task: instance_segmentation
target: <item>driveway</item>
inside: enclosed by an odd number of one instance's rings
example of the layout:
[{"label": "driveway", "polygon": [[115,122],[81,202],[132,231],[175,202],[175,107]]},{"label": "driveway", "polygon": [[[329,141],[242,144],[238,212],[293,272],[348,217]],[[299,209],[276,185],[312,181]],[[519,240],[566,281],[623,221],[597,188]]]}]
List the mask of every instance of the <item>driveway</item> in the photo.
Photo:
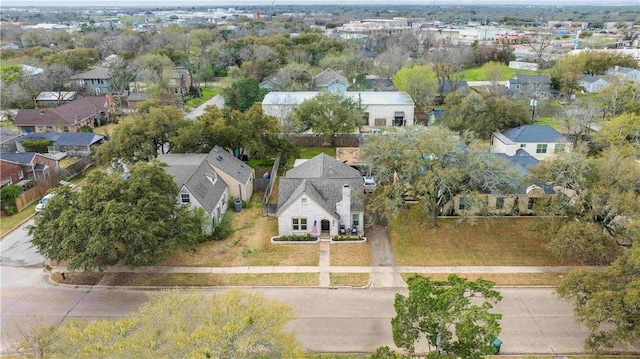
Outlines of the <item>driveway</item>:
[{"label": "driveway", "polygon": [[207,107],[216,105],[220,109],[224,107],[224,99],[221,95],[217,95],[212,98],[206,101],[195,109],[186,114],[183,118],[190,120],[194,120],[198,117],[204,114]]},{"label": "driveway", "polygon": [[364,230],[372,252],[372,267],[385,267],[386,270],[380,271],[373,271],[371,274],[371,280],[370,287],[375,288],[401,288],[406,286],[396,268],[395,262],[390,242],[389,234],[387,228],[378,224],[369,226]]}]

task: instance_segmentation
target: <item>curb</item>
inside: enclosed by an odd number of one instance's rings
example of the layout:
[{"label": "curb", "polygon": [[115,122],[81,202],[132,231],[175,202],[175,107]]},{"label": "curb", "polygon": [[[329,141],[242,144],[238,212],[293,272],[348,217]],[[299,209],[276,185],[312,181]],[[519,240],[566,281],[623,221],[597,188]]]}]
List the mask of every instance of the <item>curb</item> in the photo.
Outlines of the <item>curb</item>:
[{"label": "curb", "polygon": [[0,241],[1,241],[7,236],[16,230],[21,227],[27,222],[33,218],[36,214],[37,213],[34,213],[16,225],[0,236]]}]

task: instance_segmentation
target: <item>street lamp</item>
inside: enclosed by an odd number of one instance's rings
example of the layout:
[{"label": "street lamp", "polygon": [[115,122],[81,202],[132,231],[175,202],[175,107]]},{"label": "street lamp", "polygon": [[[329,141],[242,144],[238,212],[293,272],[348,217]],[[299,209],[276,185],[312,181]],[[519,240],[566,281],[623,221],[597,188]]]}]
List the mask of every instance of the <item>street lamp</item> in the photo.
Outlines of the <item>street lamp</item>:
[{"label": "street lamp", "polygon": [[535,110],[537,105],[537,101],[535,98],[530,100],[531,114],[531,123],[532,125],[534,124]]}]

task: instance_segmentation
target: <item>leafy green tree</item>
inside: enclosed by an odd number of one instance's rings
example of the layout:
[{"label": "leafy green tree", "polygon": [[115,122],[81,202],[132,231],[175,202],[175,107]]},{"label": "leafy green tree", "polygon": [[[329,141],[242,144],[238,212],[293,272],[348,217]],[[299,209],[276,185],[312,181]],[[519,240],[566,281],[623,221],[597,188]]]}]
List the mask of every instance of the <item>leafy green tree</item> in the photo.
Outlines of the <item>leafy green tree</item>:
[{"label": "leafy green tree", "polygon": [[636,158],[640,157],[640,114],[626,113],[610,119],[601,126],[600,139],[601,140],[629,155]]},{"label": "leafy green tree", "polygon": [[237,155],[244,154],[250,157],[258,157],[273,156],[282,151],[285,155],[295,150],[290,142],[280,136],[280,128],[278,120],[274,116],[265,115],[260,104],[256,104],[244,113],[227,107],[221,110],[214,106],[208,108],[206,113],[187,126],[180,129],[177,136],[173,139],[179,152],[201,152],[208,153],[216,144]]},{"label": "leafy green tree", "polygon": [[333,143],[336,134],[352,132],[354,127],[364,124],[364,112],[356,102],[344,94],[323,91],[311,99],[305,101],[296,108],[293,115],[295,120],[305,128],[310,128],[324,139]]},{"label": "leafy green tree", "polygon": [[184,119],[181,111],[173,106],[163,106],[150,108],[144,107],[149,111],[139,113],[135,121],[122,124],[114,131],[112,139],[99,148],[97,152],[97,159],[104,164],[121,161],[127,164],[132,164],[139,161],[149,161],[161,154],[171,152],[173,145],[173,139],[177,134],[179,129],[190,124]]},{"label": "leafy green tree", "polygon": [[[362,146],[361,157],[364,162],[370,165],[378,183],[374,198],[370,203],[373,209],[389,217],[396,217],[406,206],[406,199],[417,200],[422,208],[423,213],[431,226],[436,226],[438,216],[450,213],[454,197],[458,195],[472,196],[479,193],[511,193],[518,185],[518,177],[506,163],[492,154],[475,149],[467,145],[450,130],[437,126],[430,126],[428,130],[372,137]],[[469,212],[483,212],[483,204],[478,201]]]},{"label": "leafy green tree", "polygon": [[640,318],[640,222],[636,220],[629,225],[634,235],[634,242],[605,272],[573,271],[558,285],[557,292],[560,297],[570,301],[574,304],[574,316],[576,320],[584,324],[590,332],[585,341],[585,348],[595,352],[607,349],[613,348],[615,344],[626,344],[636,348],[640,343],[640,326],[637,325]]},{"label": "leafy green tree", "polygon": [[77,72],[84,71],[88,69],[99,60],[98,52],[94,49],[82,48],[64,50],[63,52],[51,54],[43,59],[45,63],[49,65],[56,64],[61,64],[69,67],[72,71]]},{"label": "leafy green tree", "polygon": [[[407,297],[396,293],[394,305],[397,316],[391,320],[394,344],[413,353],[415,344],[423,335],[431,348],[437,352],[436,358],[480,358],[496,353],[489,343],[496,338],[501,330],[499,322],[501,314],[491,312],[493,305],[502,299],[500,293],[493,289],[494,283],[480,278],[474,282],[451,274],[446,281],[434,281],[429,278],[415,275],[408,279],[409,292]],[[481,298],[482,304],[476,304],[472,299]]]},{"label": "leafy green tree", "polygon": [[15,200],[23,191],[23,187],[18,185],[11,185],[3,187],[0,191],[0,198],[1,202],[0,204],[2,209],[7,211],[10,215],[15,213],[17,209]]},{"label": "leafy green tree", "polygon": [[77,321],[61,324],[50,333],[51,343],[46,349],[50,357],[68,357],[191,358],[303,358],[303,353],[299,348],[293,334],[286,331],[285,326],[296,317],[294,312],[288,305],[267,299],[261,293],[247,293],[236,289],[222,294],[215,294],[209,299],[198,293],[184,293],[177,291],[164,291],[152,293],[147,303],[143,304],[137,312],[118,320],[98,320],[87,322]]},{"label": "leafy green tree", "polygon": [[549,239],[552,252],[561,259],[588,264],[609,264],[621,254],[620,245],[631,245],[634,234],[629,221],[637,220],[640,209],[640,195],[637,190],[640,186],[640,169],[633,165],[630,159],[612,150],[604,151],[599,158],[588,158],[577,148],[571,153],[566,153],[542,162],[533,169],[529,178],[533,183],[542,183],[554,187],[559,194],[557,199],[538,209],[541,213],[548,211],[551,216],[537,227],[538,233]]},{"label": "leafy green tree", "polygon": [[503,130],[523,125],[529,123],[530,119],[527,107],[522,103],[516,102],[504,97],[490,95],[481,95],[472,90],[464,88],[451,93],[446,97],[444,107],[445,115],[440,121],[440,123],[455,131],[473,131],[482,139],[488,140],[493,132],[497,130]]},{"label": "leafy green tree", "polygon": [[178,189],[170,176],[156,164],[138,163],[130,167],[130,175],[126,180],[121,173],[115,172],[109,174],[99,171],[90,174],[79,192],[65,187],[59,188],[29,229],[33,244],[42,255],[51,260],[66,263],[70,270],[81,269],[86,271],[103,270],[108,266],[119,264],[132,268],[156,264],[175,249],[193,246],[198,240],[199,219],[176,201]]},{"label": "leafy green tree", "polygon": [[223,90],[223,94],[225,101],[225,105],[235,110],[246,111],[256,103],[261,102],[268,91],[260,88],[258,80],[252,77],[251,77],[234,82],[230,87]]},{"label": "leafy green tree", "polygon": [[424,111],[426,111],[428,105],[433,103],[437,92],[437,82],[434,71],[430,67],[422,65],[413,65],[413,66],[401,68],[393,77],[393,84],[398,91],[402,91],[408,93],[416,104]]}]

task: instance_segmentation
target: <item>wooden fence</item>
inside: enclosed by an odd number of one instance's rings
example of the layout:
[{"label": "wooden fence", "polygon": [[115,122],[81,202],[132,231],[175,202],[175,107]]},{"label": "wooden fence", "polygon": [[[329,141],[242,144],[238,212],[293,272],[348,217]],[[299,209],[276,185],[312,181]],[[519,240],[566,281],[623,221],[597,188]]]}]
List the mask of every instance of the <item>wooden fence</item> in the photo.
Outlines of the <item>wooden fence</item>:
[{"label": "wooden fence", "polygon": [[265,191],[264,196],[262,202],[262,212],[264,216],[275,216],[277,207],[277,204],[270,204],[269,201],[276,181],[278,176],[278,170],[281,158],[281,154],[278,154],[275,160],[270,173],[269,183]]},{"label": "wooden fence", "polygon": [[49,190],[57,185],[60,180],[59,174],[54,174],[44,180],[37,182],[36,186],[24,192],[17,197],[15,201],[17,211],[20,212],[34,202],[40,200]]}]

